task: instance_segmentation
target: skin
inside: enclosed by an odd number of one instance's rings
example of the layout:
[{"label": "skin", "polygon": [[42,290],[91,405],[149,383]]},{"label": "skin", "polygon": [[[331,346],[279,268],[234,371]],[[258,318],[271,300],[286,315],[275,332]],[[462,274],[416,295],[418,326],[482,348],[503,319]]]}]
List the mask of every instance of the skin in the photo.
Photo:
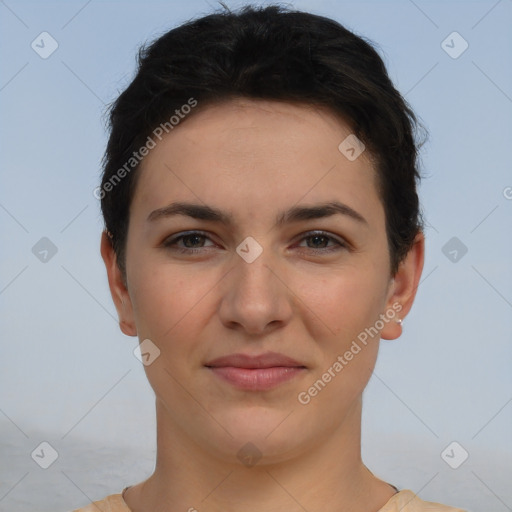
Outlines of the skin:
[{"label": "skin", "polygon": [[[365,468],[360,456],[361,396],[376,363],[380,336],[375,336],[306,406],[297,401],[298,393],[308,390],[351,345],[358,335],[398,302],[402,308],[398,316],[403,319],[411,308],[423,266],[424,240],[421,233],[396,274],[391,276],[383,206],[376,189],[376,174],[367,151],[351,162],[337,148],[351,132],[350,127],[329,111],[305,105],[260,100],[238,99],[199,109],[160,141],[143,162],[131,208],[126,250],[126,285],[107,236],[103,233],[101,250],[123,333],[152,341],[161,353],[145,370],[156,397],[157,431],[157,463],[152,477],[128,489],[123,498],[133,512],[190,510],[268,512],[278,511],[377,512],[396,491]],[[204,364],[215,358],[235,353],[257,355],[271,350],[292,357],[306,367],[293,378],[268,391],[241,390],[220,379]],[[340,214],[274,226],[275,215],[294,206],[308,206],[338,200],[362,215],[364,222]],[[180,215],[148,221],[150,213],[175,201],[191,202],[218,208],[233,216],[232,226]],[[254,238],[264,251],[250,264],[235,251],[248,235]],[[256,446],[262,456],[252,468],[242,463],[236,455],[248,441]],[[170,248],[163,245],[171,236],[191,229],[206,232],[207,238],[183,239]],[[393,340],[401,335],[401,325],[388,320],[379,335]],[[335,239],[306,237],[312,230],[321,230]],[[178,249],[198,248],[195,254],[179,253]]]}]

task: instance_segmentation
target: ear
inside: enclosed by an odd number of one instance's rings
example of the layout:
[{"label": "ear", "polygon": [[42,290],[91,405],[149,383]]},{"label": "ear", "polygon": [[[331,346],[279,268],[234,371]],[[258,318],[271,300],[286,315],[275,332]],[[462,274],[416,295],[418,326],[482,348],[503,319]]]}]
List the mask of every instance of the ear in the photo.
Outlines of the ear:
[{"label": "ear", "polygon": [[108,277],[109,288],[119,317],[119,325],[122,332],[129,336],[137,336],[137,332],[134,317],[132,303],[121,272],[117,263],[117,258],[108,234],[104,231],[101,238],[101,255],[105,264]]},{"label": "ear", "polygon": [[399,319],[403,320],[410,310],[414,301],[422,272],[424,263],[425,241],[424,235],[420,232],[416,237],[412,247],[406,257],[400,264],[398,269],[391,281],[386,307],[386,311],[391,310],[396,311],[396,317],[385,325],[381,332],[381,338],[388,340],[392,340],[398,338],[402,332],[402,328],[400,324],[395,321]]}]

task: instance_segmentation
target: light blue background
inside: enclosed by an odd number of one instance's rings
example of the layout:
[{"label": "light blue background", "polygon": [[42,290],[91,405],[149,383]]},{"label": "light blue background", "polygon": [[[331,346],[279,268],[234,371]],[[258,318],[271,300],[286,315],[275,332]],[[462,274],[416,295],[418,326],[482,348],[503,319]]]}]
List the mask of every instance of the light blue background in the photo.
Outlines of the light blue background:
[{"label": "light blue background", "polygon": [[[0,370],[0,510],[63,511],[78,507],[147,478],[154,466],[154,400],[140,363],[132,354],[137,342],[119,331],[98,246],[102,224],[98,203],[92,192],[99,182],[100,162],[106,141],[102,112],[133,77],[137,47],[178,24],[219,6],[211,0],[124,2],[93,0],[89,2],[31,2],[8,0],[0,2],[2,72],[0,76],[2,186],[0,190],[1,253],[0,300],[2,318]],[[332,17],[378,44],[393,80],[431,133],[422,153],[424,180],[420,191],[427,221],[427,260],[415,307],[405,322],[401,339],[383,343],[376,371],[365,394],[362,455],[373,472],[401,488],[410,488],[424,498],[484,512],[512,510],[512,240],[511,236],[512,188],[510,146],[512,139],[512,1],[292,1],[293,7]],[[58,451],[58,460],[47,470],[40,469],[29,455],[44,440]],[[60,44],[56,52],[44,60],[31,49],[31,42],[45,30]],[[470,46],[458,59],[452,59],[440,45],[451,32],[458,31]],[[451,469],[439,455],[454,440],[470,454],[458,469]],[[41,263],[30,250],[45,235],[59,248],[49,262]],[[467,254],[454,264],[440,250],[455,235],[469,248]],[[227,1],[232,9],[242,3]]]}]

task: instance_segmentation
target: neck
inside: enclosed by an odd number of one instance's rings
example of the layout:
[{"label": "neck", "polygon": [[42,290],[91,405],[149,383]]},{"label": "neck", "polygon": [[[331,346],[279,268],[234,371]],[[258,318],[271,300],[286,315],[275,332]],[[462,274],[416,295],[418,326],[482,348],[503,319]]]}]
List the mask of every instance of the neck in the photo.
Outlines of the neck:
[{"label": "neck", "polygon": [[154,474],[143,483],[130,488],[125,494],[125,500],[133,512],[169,512],[177,510],[194,511],[229,512],[242,509],[248,512],[277,512],[283,510],[317,512],[363,512],[378,511],[395,492],[389,485],[373,476],[361,461],[360,447],[361,401],[355,403],[344,421],[334,433],[278,461],[267,462],[263,456],[255,465],[250,467],[215,457],[176,426],[165,407],[157,399],[157,459]]}]

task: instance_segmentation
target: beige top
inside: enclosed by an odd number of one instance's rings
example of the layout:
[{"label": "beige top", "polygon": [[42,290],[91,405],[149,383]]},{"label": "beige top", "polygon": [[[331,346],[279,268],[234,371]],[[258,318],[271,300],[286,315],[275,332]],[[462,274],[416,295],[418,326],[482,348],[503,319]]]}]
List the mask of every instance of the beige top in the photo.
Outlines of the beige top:
[{"label": "beige top", "polygon": [[[383,508],[377,512],[465,512],[463,509],[450,507],[445,505],[421,500],[411,490],[403,490],[392,496],[392,497]],[[124,500],[121,494],[115,494],[107,497],[103,500],[94,502],[87,506],[73,511],[74,512],[131,512]]]}]

